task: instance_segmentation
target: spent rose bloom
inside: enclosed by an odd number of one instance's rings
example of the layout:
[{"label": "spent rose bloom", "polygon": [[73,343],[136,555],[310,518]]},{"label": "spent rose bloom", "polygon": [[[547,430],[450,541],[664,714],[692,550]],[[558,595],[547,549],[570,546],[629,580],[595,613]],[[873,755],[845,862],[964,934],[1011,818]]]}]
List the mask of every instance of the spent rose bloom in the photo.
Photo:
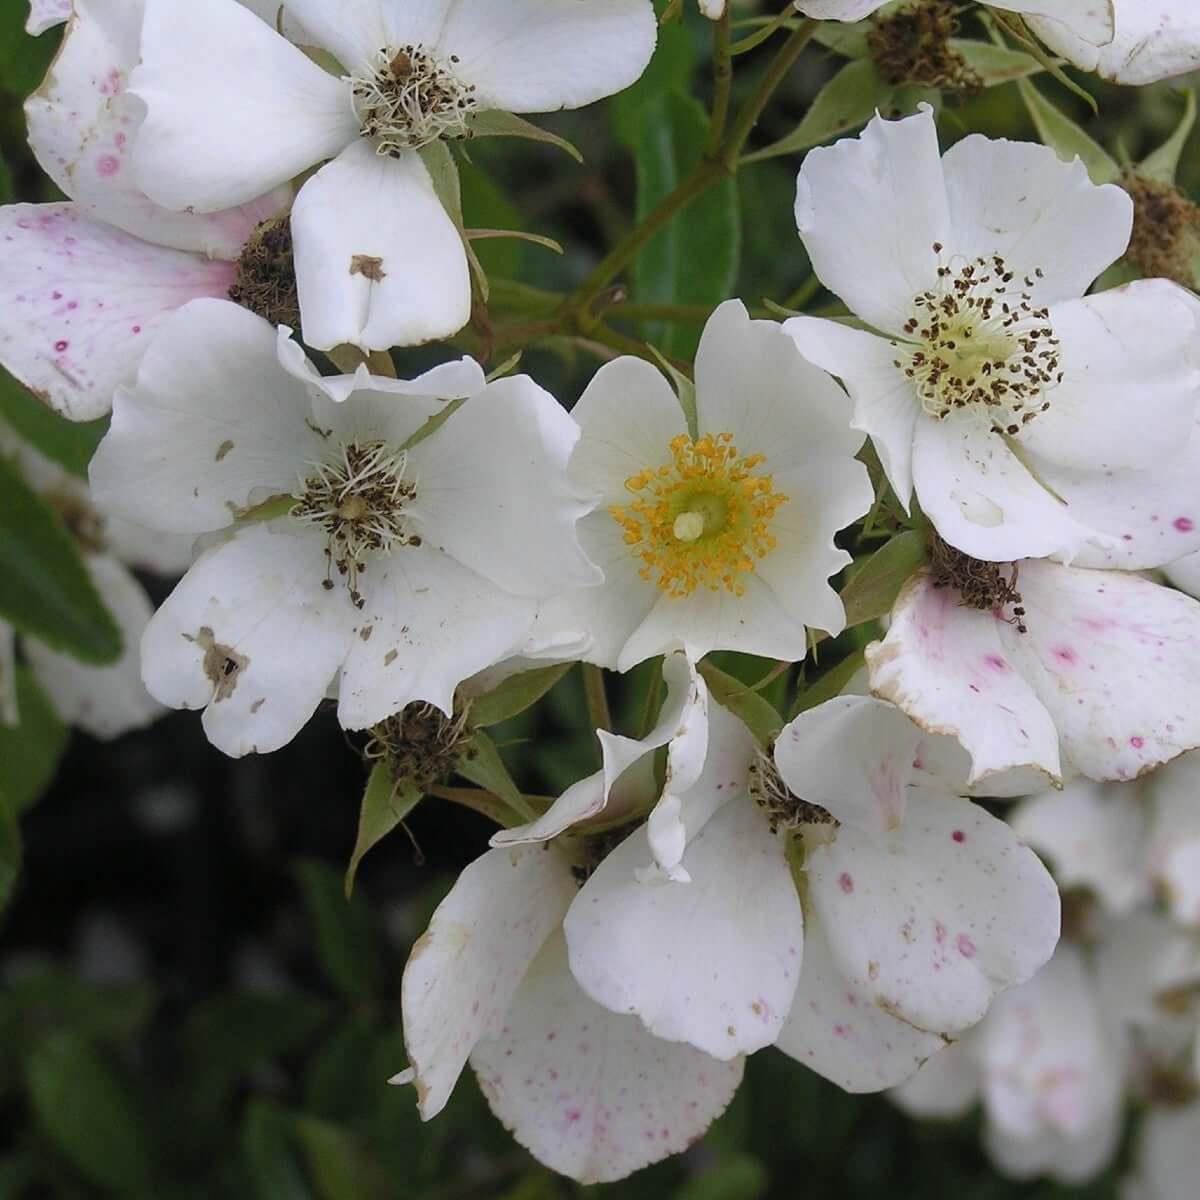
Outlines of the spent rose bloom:
[{"label": "spent rose bloom", "polygon": [[830,377],[804,360],[775,322],[751,320],[740,300],[718,306],[705,327],[695,362],[695,431],[663,373],[641,359],[623,357],[601,367],[572,412],[582,432],[569,469],[577,487],[600,498],[599,507],[580,524],[584,548],[606,573],[603,586],[565,597],[551,608],[565,622],[580,622],[593,636],[588,661],[622,670],[679,645],[696,659],[717,648],[797,660],[807,653],[807,625],[838,634],[845,624],[844,608],[828,580],[851,560],[833,541],[837,532],[868,511],[874,498],[866,468],[854,458],[863,437],[849,428],[847,398]]},{"label": "spent rose bloom", "polygon": [[[105,508],[177,533],[227,532],[200,557],[149,625],[142,643],[145,681],[157,698],[174,707],[204,708],[209,739],[231,755],[274,749],[291,740],[338,678],[339,718],[346,728],[366,728],[419,699],[451,714],[454,689],[463,679],[524,649],[541,598],[600,577],[579,549],[574,524],[588,507],[568,486],[565,463],[579,431],[554,399],[523,375],[488,384],[474,360],[446,363],[411,382],[357,375],[321,379],[286,331],[228,302],[197,300],[171,317],[150,346],[134,385],[117,391],[111,428],[91,464],[92,489]],[[267,516],[250,512],[270,500]]]},{"label": "spent rose bloom", "polygon": [[285,187],[247,198],[245,205],[214,213],[169,212],[152,203],[134,182],[130,154],[141,118],[140,105],[126,91],[129,73],[137,63],[142,0],[79,0],[59,53],[40,88],[25,103],[30,145],[43,168],[70,202],[0,206],[0,363],[70,420],[87,420],[107,413],[115,386],[131,379],[150,336],[170,312],[196,297],[224,297],[237,276],[235,263],[254,227],[286,207],[292,193]]},{"label": "spent rose bloom", "polygon": [[441,203],[420,149],[486,131],[489,114],[543,112],[585,105],[627,87],[642,74],[655,45],[656,25],[650,0],[607,0],[602,4],[536,0],[393,3],[380,0],[333,6],[322,0],[287,0],[284,11],[303,28],[307,53],[231,0],[183,4],[168,0],[146,0],[141,63],[130,86],[148,110],[134,149],[139,182],[155,200],[171,209],[207,212],[232,206],[320,166],[300,189],[291,215],[295,268],[305,342],[322,350],[349,343],[369,350],[422,342],[457,332],[471,314],[467,256],[457,227]]},{"label": "spent rose bloom", "polygon": [[989,775],[1019,767],[1038,769],[1055,782],[1079,773],[1096,780],[1127,781],[1200,745],[1200,603],[1137,574],[1066,567],[1049,560],[1024,560],[1014,565],[1022,615],[1014,615],[1010,605],[971,606],[955,582],[940,580],[933,570],[921,570],[901,589],[886,636],[866,649],[872,691],[896,704],[924,728],[957,738],[971,756],[971,784],[985,784]]},{"label": "spent rose bloom", "polygon": [[[1049,147],[968,136],[940,157],[932,112],[896,121],[873,119],[861,137],[809,153],[798,177],[796,219],[819,278],[877,333],[804,315],[784,323],[806,356],[842,379],[855,402],[854,425],[870,434],[898,499],[907,505],[913,492],[944,540],[973,557],[995,561],[1058,555],[1085,565],[1155,566],[1195,549],[1200,522],[1187,508],[1164,514],[1156,476],[1186,461],[1200,398],[1199,304],[1188,291],[1162,280],[1143,280],[1097,295],[1082,295],[1094,279],[1124,252],[1130,233],[1133,203],[1120,187],[1093,185],[1081,162],[1063,163]],[[1173,522],[1180,539],[1169,546],[1133,536],[1154,516]],[[1192,493],[1186,487],[1173,502],[1185,503]]]},{"label": "spent rose bloom", "polygon": [[1077,945],[1062,943],[1049,963],[1029,981],[997,998],[985,1018],[959,1042],[932,1057],[891,1095],[903,1109],[919,1117],[962,1117],[981,1099],[985,1113],[984,1146],[994,1163],[1004,1174],[1022,1179],[1044,1174],[1068,1184],[1090,1180],[1107,1166],[1117,1151],[1122,1129],[1125,1061],[1123,1044],[1106,1015],[1094,974],[1083,952]]}]

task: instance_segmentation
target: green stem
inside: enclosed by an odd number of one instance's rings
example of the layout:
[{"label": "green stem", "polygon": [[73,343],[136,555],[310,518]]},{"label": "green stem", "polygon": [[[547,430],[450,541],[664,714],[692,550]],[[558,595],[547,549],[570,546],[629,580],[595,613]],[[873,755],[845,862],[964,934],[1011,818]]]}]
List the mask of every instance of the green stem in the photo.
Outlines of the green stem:
[{"label": "green stem", "polygon": [[589,718],[594,729],[599,730],[611,731],[613,727],[607,696],[603,669],[585,662],[582,666],[582,673]]},{"label": "green stem", "polygon": [[731,49],[731,16],[727,5],[725,13],[714,25],[714,57],[713,62],[714,94],[709,135],[706,151],[707,157],[715,157],[723,139],[729,113],[733,78],[733,67]]}]

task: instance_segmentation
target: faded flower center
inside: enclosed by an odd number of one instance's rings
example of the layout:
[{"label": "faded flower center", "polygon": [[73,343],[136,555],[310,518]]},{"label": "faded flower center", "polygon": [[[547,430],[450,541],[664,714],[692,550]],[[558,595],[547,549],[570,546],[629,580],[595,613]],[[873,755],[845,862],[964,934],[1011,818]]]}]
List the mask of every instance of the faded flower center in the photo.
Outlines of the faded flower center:
[{"label": "faded flower center", "polygon": [[394,783],[424,791],[445,781],[454,773],[467,750],[473,731],[469,723],[470,702],[457,697],[452,717],[447,717],[436,707],[424,702],[415,702],[371,729],[371,737],[363,753],[368,761],[385,760]]},{"label": "faded flower center", "polygon": [[772,833],[781,831],[794,832],[805,826],[837,826],[838,822],[825,808],[803,800],[794,794],[783,780],[770,752],[760,752],[749,768],[749,794],[767,818]]},{"label": "faded flower center", "polygon": [[445,63],[420,45],[410,44],[397,49],[381,48],[371,73],[351,78],[354,109],[361,124],[361,135],[375,139],[378,154],[396,156],[406,150],[417,149],[440,139],[463,139],[471,136],[469,119],[476,109],[475,86],[466,84],[457,77],[453,69],[459,60],[453,54]]},{"label": "faded flower center", "polygon": [[610,514],[623,529],[625,542],[643,564],[638,573],[673,599],[688,596],[698,588],[744,595],[744,576],[755,571],[757,562],[775,549],[776,541],[770,530],[776,512],[789,498],[774,491],[772,477],[757,470],[766,462],[763,455],[741,456],[729,432],[693,439],[681,433],[670,442],[671,463],[657,468],[648,468],[628,478],[624,485],[634,498],[628,505],[610,507]]},{"label": "faded flower center", "polygon": [[345,579],[354,605],[362,609],[364,602],[359,590],[359,580],[373,554],[389,554],[395,546],[419,546],[422,540],[409,530],[405,507],[416,495],[415,483],[405,478],[407,455],[380,441],[342,444],[338,459],[311,464],[314,473],[302,482],[294,497],[298,502],[291,512],[295,518],[324,530],[327,535],[326,555],[331,567],[324,586],[333,588],[333,569]]},{"label": "faded flower center", "polygon": [[[1031,296],[1035,278],[1018,281],[1000,255],[978,259],[957,268],[939,266],[937,286],[914,300],[914,314],[904,326],[907,342],[893,342],[900,355],[894,362],[914,384],[923,411],[937,420],[965,414],[986,420],[992,431],[1013,435],[1051,405],[1046,394],[1061,382],[1060,347],[1046,308],[1035,306]],[[935,243],[932,250],[940,256],[943,246]]]},{"label": "faded flower center", "polygon": [[1017,563],[989,562],[972,558],[932,533],[929,547],[930,565],[935,588],[952,588],[959,596],[959,606],[992,613],[1016,627],[1020,633],[1027,633],[1022,593],[1018,590],[1019,567]]}]

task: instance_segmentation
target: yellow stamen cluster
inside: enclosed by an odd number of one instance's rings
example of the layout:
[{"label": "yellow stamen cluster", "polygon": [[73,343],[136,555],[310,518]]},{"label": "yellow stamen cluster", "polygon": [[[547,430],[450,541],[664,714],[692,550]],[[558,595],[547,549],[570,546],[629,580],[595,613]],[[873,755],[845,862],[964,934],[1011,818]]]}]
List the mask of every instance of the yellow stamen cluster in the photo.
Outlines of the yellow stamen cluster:
[{"label": "yellow stamen cluster", "polygon": [[741,595],[746,591],[743,579],[777,544],[770,528],[774,516],[789,497],[774,492],[772,475],[757,473],[766,460],[761,453],[742,457],[728,432],[692,439],[683,433],[670,442],[671,462],[656,468],[647,468],[625,480],[625,487],[635,498],[626,506],[614,506],[608,511],[623,529],[625,543],[642,562],[639,574],[672,598],[685,598],[699,588]]}]

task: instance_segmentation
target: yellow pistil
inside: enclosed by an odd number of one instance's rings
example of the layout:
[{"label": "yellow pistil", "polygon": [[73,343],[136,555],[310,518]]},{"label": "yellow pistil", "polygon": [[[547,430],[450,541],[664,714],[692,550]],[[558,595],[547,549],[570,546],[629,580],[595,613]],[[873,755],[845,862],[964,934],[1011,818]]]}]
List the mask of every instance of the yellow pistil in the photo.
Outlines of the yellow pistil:
[{"label": "yellow pistil", "polygon": [[688,596],[698,588],[744,595],[744,576],[755,571],[757,563],[775,548],[777,541],[770,529],[773,518],[789,497],[774,492],[772,475],[757,473],[766,460],[762,454],[741,457],[730,433],[703,436],[694,442],[684,433],[670,441],[671,463],[657,468],[647,468],[625,480],[625,487],[635,498],[626,506],[613,506],[608,510],[624,531],[624,541],[643,564],[638,573],[673,599]]}]

